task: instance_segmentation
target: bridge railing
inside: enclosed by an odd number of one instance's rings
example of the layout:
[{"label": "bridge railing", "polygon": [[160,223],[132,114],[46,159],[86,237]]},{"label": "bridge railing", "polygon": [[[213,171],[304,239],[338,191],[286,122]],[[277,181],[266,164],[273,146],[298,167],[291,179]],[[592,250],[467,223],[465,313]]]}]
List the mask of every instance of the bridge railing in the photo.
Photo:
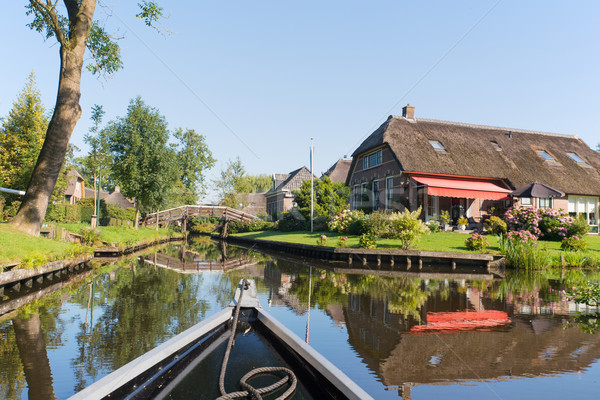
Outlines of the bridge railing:
[{"label": "bridge railing", "polygon": [[146,218],[146,226],[153,226],[158,224],[180,220],[187,217],[191,217],[224,218],[228,221],[241,221],[245,222],[259,219],[255,216],[245,212],[228,207],[220,206],[196,205],[186,205],[169,209],[150,214]]}]

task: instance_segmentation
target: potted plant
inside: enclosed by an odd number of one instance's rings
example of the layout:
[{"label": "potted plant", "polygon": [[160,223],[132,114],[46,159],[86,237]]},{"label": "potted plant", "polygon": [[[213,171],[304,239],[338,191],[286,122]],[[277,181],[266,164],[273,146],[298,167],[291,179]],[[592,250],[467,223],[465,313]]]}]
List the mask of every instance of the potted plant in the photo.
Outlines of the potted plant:
[{"label": "potted plant", "polygon": [[460,230],[462,231],[466,229],[466,227],[468,224],[469,223],[467,218],[463,217],[457,220],[457,224]]},{"label": "potted plant", "polygon": [[451,219],[450,214],[448,211],[444,210],[440,212],[440,218],[439,218],[441,223],[444,227],[445,232],[446,231],[450,230],[450,225]]}]

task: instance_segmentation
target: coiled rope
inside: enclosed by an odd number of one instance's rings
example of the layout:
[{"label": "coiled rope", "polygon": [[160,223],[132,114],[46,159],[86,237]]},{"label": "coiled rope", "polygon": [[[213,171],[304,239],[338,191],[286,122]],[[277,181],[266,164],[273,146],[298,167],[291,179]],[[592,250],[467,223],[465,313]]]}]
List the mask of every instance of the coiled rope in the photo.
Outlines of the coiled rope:
[{"label": "coiled rope", "polygon": [[[225,389],[225,374],[236,331],[240,307],[243,294],[248,285],[247,280],[244,279],[241,286],[240,295],[237,302],[234,314],[232,330],[222,364],[219,381],[219,387],[221,395],[217,400],[224,400],[248,397],[258,400],[262,400],[262,395],[270,393],[278,389],[284,385],[289,381],[290,387],[280,396],[274,400],[286,400],[295,391],[297,384],[297,379],[294,373],[290,369],[283,367],[265,367],[254,369],[243,376],[240,380],[240,385],[244,390],[236,392],[227,393]],[[267,387],[257,389],[246,382],[253,378],[263,374],[268,374],[278,376],[282,376],[280,380]]]}]

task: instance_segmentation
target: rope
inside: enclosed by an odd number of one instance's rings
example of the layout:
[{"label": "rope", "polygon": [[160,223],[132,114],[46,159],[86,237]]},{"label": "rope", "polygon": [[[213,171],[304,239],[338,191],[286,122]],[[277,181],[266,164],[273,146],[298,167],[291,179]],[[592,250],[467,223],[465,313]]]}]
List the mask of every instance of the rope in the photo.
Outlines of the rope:
[{"label": "rope", "polygon": [[[224,381],[229,357],[233,344],[238,321],[240,307],[243,294],[248,284],[246,279],[244,279],[241,286],[240,295],[234,313],[232,330],[222,364],[219,381],[219,387],[221,395],[217,400],[226,400],[239,398],[250,397],[257,400],[262,400],[262,395],[272,392],[283,386],[289,381],[291,386],[280,396],[274,400],[286,400],[295,391],[297,383],[297,379],[294,373],[290,369],[283,367],[265,367],[254,369],[243,376],[240,380],[240,385],[244,390],[230,393],[226,393]],[[280,380],[267,387],[257,389],[246,382],[257,376],[267,374],[278,376],[282,376]]]}]

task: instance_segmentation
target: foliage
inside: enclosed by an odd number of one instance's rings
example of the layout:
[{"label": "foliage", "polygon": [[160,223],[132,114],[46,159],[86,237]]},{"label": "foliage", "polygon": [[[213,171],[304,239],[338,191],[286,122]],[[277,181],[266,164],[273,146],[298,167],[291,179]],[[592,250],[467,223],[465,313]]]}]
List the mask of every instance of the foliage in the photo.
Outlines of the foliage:
[{"label": "foliage", "polygon": [[189,229],[191,232],[209,234],[215,231],[216,227],[219,222],[219,220],[215,218],[196,217],[196,218],[191,219]]},{"label": "foliage", "polygon": [[50,261],[46,255],[39,252],[32,252],[25,256],[21,261],[18,267],[21,269],[32,269],[40,267],[44,265]]},{"label": "foliage", "polygon": [[582,239],[577,236],[570,236],[572,237],[567,237],[562,240],[561,244],[561,248],[562,250],[573,251],[585,251],[587,247],[587,243]]},{"label": "foliage", "polygon": [[346,236],[342,236],[338,238],[337,247],[346,247],[346,243],[348,239],[348,237]]},{"label": "foliage", "polygon": [[368,232],[372,232],[376,237],[381,238],[389,237],[393,236],[392,233],[392,227],[390,218],[390,214],[382,212],[373,212],[362,217],[361,225],[361,229],[363,233]]},{"label": "foliage", "polygon": [[480,251],[485,249],[485,248],[489,246],[489,242],[487,240],[484,236],[480,234],[475,232],[476,233],[473,233],[471,237],[465,239],[465,244],[467,248],[467,249]]},{"label": "foliage", "polygon": [[293,209],[292,211],[284,212],[280,218],[277,223],[277,229],[283,232],[297,231],[302,230],[306,230],[308,224],[304,219],[302,215]]},{"label": "foliage", "polygon": [[233,221],[229,222],[228,228],[230,233],[256,232],[261,231],[269,230],[273,229],[275,224],[271,222],[260,220],[254,220],[250,221]]},{"label": "foliage", "polygon": [[567,229],[567,237],[576,236],[582,238],[591,230],[591,226],[587,222],[583,214],[579,214],[579,216],[573,220],[573,221]]},{"label": "foliage", "polygon": [[393,213],[390,215],[391,231],[390,237],[395,238],[400,240],[402,249],[408,249],[412,248],[422,235],[429,233],[429,229],[427,227],[419,217],[421,213],[421,209],[419,206],[419,209],[412,212],[407,209],[401,212]]},{"label": "foliage", "polygon": [[598,283],[592,282],[587,282],[580,285],[576,286],[569,290],[565,291],[566,296],[577,303],[581,303],[590,306],[600,306],[600,287]]},{"label": "foliage", "polygon": [[328,226],[329,231],[333,232],[342,233],[350,233],[350,227],[352,223],[356,221],[360,221],[364,216],[364,212],[357,210],[350,211],[346,209],[331,217],[329,221]]},{"label": "foliage", "polygon": [[245,207],[244,195],[250,192],[249,182],[245,179],[246,175],[245,169],[239,157],[237,157],[235,161],[229,160],[225,169],[222,169],[220,173],[220,179],[211,181],[217,190],[219,198],[219,205],[239,209]]},{"label": "foliage", "polygon": [[361,248],[372,249],[376,248],[376,237],[374,233],[372,232],[369,232],[362,234],[359,239],[359,247]]},{"label": "foliage", "polygon": [[113,158],[113,173],[116,181],[120,182],[122,193],[127,197],[136,199],[136,209],[148,212],[155,211],[165,204],[168,190],[177,180],[177,169],[175,153],[173,149],[167,146],[169,135],[166,121],[157,110],[146,105],[139,96],[138,97],[130,101],[126,117],[118,118],[110,123],[104,130],[107,136],[110,151]]},{"label": "foliage", "polygon": [[467,226],[469,223],[468,219],[463,217],[457,220],[457,224],[460,225]]},{"label": "foliage", "polygon": [[[348,206],[350,193],[350,189],[342,183],[334,183],[328,176],[324,175],[319,179],[314,179],[313,184],[314,189],[313,214],[314,217],[324,216],[329,218],[344,211]],[[299,189],[293,192],[294,200],[305,219],[310,221],[311,199],[311,180],[304,181]]]},{"label": "foliage", "polygon": [[265,192],[272,188],[273,184],[272,176],[265,174],[261,174],[259,175],[246,175],[242,178],[245,181],[244,185],[247,189],[249,193],[260,193]]},{"label": "foliage", "polygon": [[196,204],[198,200],[198,195],[205,194],[204,172],[213,167],[216,161],[208,147],[205,136],[199,134],[192,129],[188,129],[184,130],[180,128],[175,131],[174,136],[178,141],[176,149],[179,172],[180,179],[186,192],[180,195],[182,204]]},{"label": "foliage", "polygon": [[523,241],[525,237],[517,236],[511,237],[500,237],[498,240],[501,252],[505,257],[507,266],[529,270],[545,268],[551,264],[551,255],[544,249],[540,249],[536,240],[528,238]]},{"label": "foliage", "polygon": [[492,216],[486,220],[483,225],[485,229],[493,234],[497,235],[501,235],[507,233],[507,224],[500,217]]},{"label": "foliage", "polygon": [[512,231],[507,234],[506,239],[511,242],[527,243],[531,242],[535,242],[537,241],[537,237],[529,231],[525,230],[522,230],[518,231]]},{"label": "foliage", "polygon": [[100,242],[100,238],[102,233],[99,229],[95,228],[93,229],[90,227],[84,227],[78,232],[80,233],[82,237],[83,243],[84,244],[88,246],[92,246],[97,243]]}]

